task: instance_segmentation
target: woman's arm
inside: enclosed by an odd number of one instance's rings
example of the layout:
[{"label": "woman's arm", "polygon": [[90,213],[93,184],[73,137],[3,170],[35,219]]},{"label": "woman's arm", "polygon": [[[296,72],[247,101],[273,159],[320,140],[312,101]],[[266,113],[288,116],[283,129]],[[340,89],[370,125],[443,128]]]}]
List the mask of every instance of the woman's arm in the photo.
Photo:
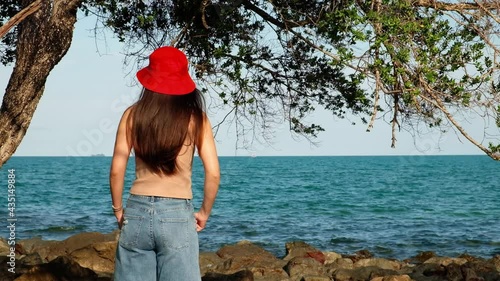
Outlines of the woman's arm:
[{"label": "woman's arm", "polygon": [[220,180],[220,171],[218,158],[213,134],[210,121],[204,113],[204,119],[201,136],[197,148],[204,167],[205,176],[204,187],[204,195],[202,204],[200,210],[195,215],[197,226],[197,231],[203,230],[210,215],[218,191]]},{"label": "woman's arm", "polygon": [[121,228],[123,219],[123,205],[122,198],[125,176],[126,169],[131,149],[131,144],[128,131],[128,119],[130,112],[130,107],[124,113],[120,121],[117,132],[116,137],[112,161],[110,169],[110,189],[112,200],[112,205],[118,224],[119,228]]}]

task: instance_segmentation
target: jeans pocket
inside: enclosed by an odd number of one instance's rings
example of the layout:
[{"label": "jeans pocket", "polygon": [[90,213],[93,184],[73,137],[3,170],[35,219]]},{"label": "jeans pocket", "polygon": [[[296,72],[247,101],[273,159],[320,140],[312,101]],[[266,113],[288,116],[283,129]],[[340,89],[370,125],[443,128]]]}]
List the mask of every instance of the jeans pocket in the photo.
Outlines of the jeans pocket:
[{"label": "jeans pocket", "polygon": [[161,235],[163,246],[167,248],[173,249],[177,249],[184,248],[189,246],[189,237],[188,233],[189,221],[187,218],[160,218],[159,223],[161,231]]},{"label": "jeans pocket", "polygon": [[139,238],[142,225],[143,221],[144,221],[144,217],[135,215],[126,215],[125,213],[123,225],[120,233],[119,242],[120,245],[126,248],[134,248],[138,246]]}]

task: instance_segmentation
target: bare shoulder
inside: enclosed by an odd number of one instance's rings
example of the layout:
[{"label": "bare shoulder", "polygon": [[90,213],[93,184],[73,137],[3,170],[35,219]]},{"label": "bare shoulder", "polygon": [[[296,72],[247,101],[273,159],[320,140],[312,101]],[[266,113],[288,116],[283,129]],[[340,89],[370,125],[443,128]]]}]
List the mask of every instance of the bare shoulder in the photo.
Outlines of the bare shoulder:
[{"label": "bare shoulder", "polygon": [[203,112],[203,123],[204,127],[209,127],[211,130],[211,125],[210,120],[207,114],[205,113],[207,112]]},{"label": "bare shoulder", "polygon": [[128,119],[128,117],[131,113],[133,109],[135,106],[136,105],[132,105],[130,106],[124,111],[123,116],[123,117],[127,117]]},{"label": "bare shoulder", "polygon": [[133,104],[132,106],[129,106],[123,113],[120,122],[121,124],[130,123],[131,120],[128,118],[131,116],[134,106]]}]

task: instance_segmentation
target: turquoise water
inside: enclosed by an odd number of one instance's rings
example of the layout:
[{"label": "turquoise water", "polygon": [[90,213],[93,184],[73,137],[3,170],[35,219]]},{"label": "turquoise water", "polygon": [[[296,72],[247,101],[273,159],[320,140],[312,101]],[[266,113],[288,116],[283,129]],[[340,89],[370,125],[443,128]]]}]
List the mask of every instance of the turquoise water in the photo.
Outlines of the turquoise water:
[{"label": "turquoise water", "polygon": [[[284,254],[284,245],[287,241],[303,240],[322,250],[350,254],[366,248],[377,256],[404,259],[415,255],[419,252],[431,250],[440,255],[455,256],[464,253],[488,258],[500,253],[500,195],[499,164],[485,156],[369,156],[357,157],[220,157],[222,180],[219,195],[207,228],[199,234],[201,251],[215,251],[223,245],[249,239],[280,257]],[[89,231],[110,232],[117,228],[111,208],[108,180],[110,157],[13,157],[0,169],[0,182],[4,195],[0,217],[7,218],[7,169],[16,169],[16,239],[40,236],[44,239],[62,240],[76,233]],[[202,167],[199,159],[195,159],[193,186],[196,207],[200,205],[202,194]],[[134,162],[130,160],[126,181],[126,191],[133,179]],[[7,227],[2,227],[2,236],[7,237]]]}]

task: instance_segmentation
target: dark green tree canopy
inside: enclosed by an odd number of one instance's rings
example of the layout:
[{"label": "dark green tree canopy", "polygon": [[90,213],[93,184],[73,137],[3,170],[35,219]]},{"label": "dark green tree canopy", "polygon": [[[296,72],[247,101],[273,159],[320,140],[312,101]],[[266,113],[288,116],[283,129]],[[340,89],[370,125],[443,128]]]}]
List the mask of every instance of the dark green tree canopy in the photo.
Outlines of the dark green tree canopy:
[{"label": "dark green tree canopy", "polygon": [[[13,31],[8,33],[1,38],[0,45],[0,62],[4,65],[10,64],[14,61],[16,44],[16,37],[17,31],[15,28]],[[4,0],[0,6],[0,20],[2,21],[2,25],[6,23],[10,18],[17,14],[20,10],[20,6],[19,1],[13,0]]]},{"label": "dark green tree canopy", "polygon": [[[230,117],[236,124],[239,133],[246,134],[248,129],[265,130],[281,120],[289,122],[291,131],[307,136],[315,136],[323,129],[320,124],[308,124],[306,116],[320,106],[340,118],[353,114],[370,130],[377,120],[383,120],[393,127],[392,146],[396,144],[396,133],[402,129],[417,133],[424,127],[439,131],[451,129],[457,131],[494,159],[500,159],[499,152],[500,101],[498,72],[500,17],[500,1],[478,1],[384,0],[360,1],[349,0],[317,1],[282,0],[275,1],[243,0],[189,0],[185,1],[153,0],[124,1],[108,0],[83,0],[81,9],[86,13],[97,15],[103,26],[111,28],[121,41],[126,43],[128,57],[141,62],[155,48],[165,45],[174,45],[185,50],[195,68],[201,88],[230,109]],[[490,127],[495,134],[476,141],[461,125],[456,117],[473,111],[488,120],[496,120]],[[11,62],[16,37],[14,31],[2,39],[2,63]],[[18,10],[18,1],[8,0],[0,5],[1,18],[6,19]]]}]

